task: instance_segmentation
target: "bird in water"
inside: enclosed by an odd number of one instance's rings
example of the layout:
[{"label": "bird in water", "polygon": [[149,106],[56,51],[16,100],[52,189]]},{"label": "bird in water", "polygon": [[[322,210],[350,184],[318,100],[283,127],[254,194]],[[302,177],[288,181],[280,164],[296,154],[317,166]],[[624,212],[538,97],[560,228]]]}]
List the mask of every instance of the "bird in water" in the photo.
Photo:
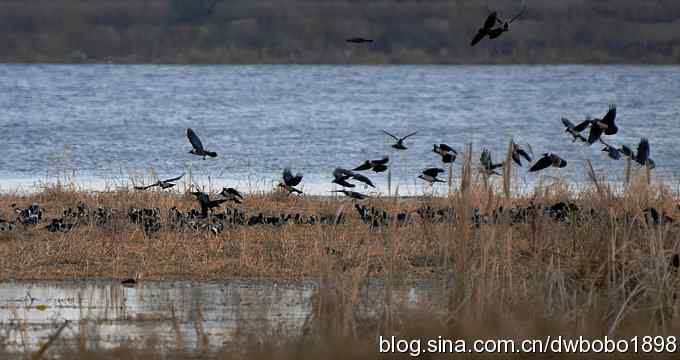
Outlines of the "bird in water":
[{"label": "bird in water", "polygon": [[529,170],[529,172],[534,172],[538,171],[543,170],[550,167],[563,168],[567,166],[567,161],[563,159],[557,155],[552,153],[545,153]]},{"label": "bird in water", "polygon": [[216,207],[218,207],[223,203],[230,199],[219,199],[211,200],[208,194],[204,192],[200,191],[196,191],[191,194],[194,195],[199,203],[199,205],[201,208],[201,213],[203,217],[207,217],[210,210]]},{"label": "bird in water", "polygon": [[217,153],[205,150],[202,143],[200,139],[197,135],[191,128],[187,128],[187,136],[192,146],[192,149],[189,153],[200,156],[202,156],[205,161],[206,156],[213,157],[217,157]]},{"label": "bird in water", "polygon": [[396,143],[392,145],[392,147],[398,150],[406,150],[407,148],[403,143],[403,141],[412,136],[418,133],[414,132],[407,135],[401,138],[398,137],[390,133],[385,130],[383,130],[383,132],[393,138],[396,142]]},{"label": "bird in water", "polygon": [[[522,165],[521,160],[522,158],[526,159],[529,164],[532,160],[532,159],[528,152],[526,151],[513,141],[514,142],[511,142],[512,151],[511,155],[512,159],[517,165],[521,167]],[[529,145],[528,147],[531,153],[531,148]]]},{"label": "bird in water", "polygon": [[377,160],[367,160],[356,168],[352,169],[352,171],[362,171],[371,170],[375,172],[383,172],[387,170],[387,164],[389,161],[389,157],[386,156],[381,159]]},{"label": "bird in water", "polygon": [[618,128],[615,123],[616,115],[616,106],[611,104],[608,111],[602,119],[595,119],[591,120],[589,136],[587,142],[591,145],[600,139],[602,135],[614,135],[618,132]]},{"label": "bird in water", "polygon": [[283,188],[288,191],[288,194],[295,193],[302,194],[302,191],[294,187],[301,183],[303,175],[299,172],[294,176],[290,168],[285,168],[283,171],[283,182],[278,184],[278,186]]},{"label": "bird in water", "polygon": [[359,44],[366,43],[372,43],[373,41],[372,39],[368,39],[360,37],[354,37],[346,40],[346,42],[351,43],[355,43]]},{"label": "bird in water", "polygon": [[135,186],[134,188],[137,190],[146,190],[152,187],[156,187],[157,186],[161,188],[161,189],[165,189],[170,188],[175,186],[174,182],[175,182],[181,179],[184,175],[185,174],[183,174],[179,176],[174,178],[164,180],[160,180],[155,183],[145,186]]},{"label": "bird in water", "polygon": [[437,154],[441,156],[443,163],[453,163],[458,155],[458,152],[448,145],[443,143],[439,144],[434,144],[432,151]]},{"label": "bird in water", "polygon": [[481,168],[482,172],[488,176],[493,175],[502,175],[494,170],[498,168],[503,167],[504,163],[497,163],[495,164],[492,162],[490,150],[484,148],[481,154],[480,159]]},{"label": "bird in water", "polygon": [[562,118],[561,120],[565,127],[565,132],[569,133],[573,138],[573,142],[579,140],[583,142],[587,142],[587,139],[580,133],[589,127],[591,123],[591,119],[588,118],[577,125],[573,124],[570,120],[566,118]]},{"label": "bird in water", "polygon": [[444,172],[446,171],[440,168],[428,168],[424,170],[423,170],[421,174],[417,177],[419,178],[426,181],[432,185],[436,183],[437,182],[446,182],[442,180],[437,178],[439,174]]},{"label": "bird in water", "polygon": [[363,200],[369,198],[369,196],[358,192],[346,190],[342,189],[344,190],[340,190],[330,191],[333,192],[339,192],[353,199],[359,200]]},{"label": "bird in water", "polygon": [[[497,12],[491,12],[487,17],[482,27],[478,31],[471,42],[470,46],[474,46],[478,43],[485,37],[489,36],[489,39],[495,39],[501,36],[504,32],[508,32],[510,24],[519,19],[523,15],[526,10],[526,6],[514,17],[508,21],[503,21],[498,17]],[[494,27],[498,24],[501,26]]]},{"label": "bird in water", "polygon": [[235,189],[233,188],[225,188],[227,187],[223,188],[220,194],[221,196],[229,201],[236,202],[234,203],[241,204],[243,199],[243,198],[242,194]]}]

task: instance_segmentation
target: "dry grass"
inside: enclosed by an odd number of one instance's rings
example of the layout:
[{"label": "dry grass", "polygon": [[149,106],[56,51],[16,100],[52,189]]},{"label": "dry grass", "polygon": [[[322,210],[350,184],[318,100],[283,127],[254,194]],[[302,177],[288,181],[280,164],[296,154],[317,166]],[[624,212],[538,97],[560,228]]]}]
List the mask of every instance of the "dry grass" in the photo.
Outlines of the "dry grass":
[{"label": "dry grass", "polygon": [[[250,214],[274,214],[296,212],[304,214],[335,214],[342,210],[348,215],[346,223],[337,225],[235,226],[215,235],[206,231],[178,233],[165,230],[148,236],[139,226],[116,220],[109,227],[79,227],[67,234],[54,234],[37,227],[18,228],[14,232],[0,233],[0,268],[3,279],[51,279],[103,277],[149,279],[193,279],[202,280],[247,277],[289,279],[312,278],[319,282],[319,291],[303,337],[281,337],[272,342],[271,334],[239,339],[238,351],[229,343],[223,351],[202,353],[201,358],[275,358],[375,358],[377,334],[393,334],[411,338],[443,337],[456,338],[533,338],[545,334],[577,336],[676,334],[680,331],[677,270],[669,265],[671,255],[680,252],[679,197],[659,184],[650,185],[644,170],[633,173],[624,193],[592,174],[593,184],[574,190],[559,180],[541,185],[530,194],[508,196],[510,174],[487,185],[472,176],[471,158],[464,155],[459,191],[442,198],[372,198],[367,204],[392,212],[413,211],[424,205],[456,208],[456,222],[431,224],[415,216],[408,225],[372,228],[360,221],[350,202],[336,198],[288,197],[275,193],[248,195],[244,205]],[[40,193],[26,196],[0,195],[0,208],[6,209],[12,202],[24,206],[36,201],[47,209],[49,218],[82,201],[92,207],[105,206],[122,209],[152,205],[166,210],[174,206],[186,211],[196,205],[190,195],[175,193],[115,191],[89,194],[51,186]],[[600,216],[595,220],[558,222],[539,211],[530,210],[526,224],[497,223],[477,224],[471,221],[475,207],[483,214],[491,214],[495,208],[555,203],[561,201],[575,203],[586,215],[591,208]],[[391,283],[408,278],[431,278],[441,285],[440,295],[427,310],[404,309],[400,299],[391,297]],[[369,319],[359,317],[361,289],[369,278],[382,277],[386,284],[380,313]],[[160,358],[156,349],[123,348],[107,352],[80,351],[63,355],[67,358]],[[654,207],[675,221],[656,225],[645,220],[644,209]],[[191,358],[198,355],[178,353],[176,359]]]}]

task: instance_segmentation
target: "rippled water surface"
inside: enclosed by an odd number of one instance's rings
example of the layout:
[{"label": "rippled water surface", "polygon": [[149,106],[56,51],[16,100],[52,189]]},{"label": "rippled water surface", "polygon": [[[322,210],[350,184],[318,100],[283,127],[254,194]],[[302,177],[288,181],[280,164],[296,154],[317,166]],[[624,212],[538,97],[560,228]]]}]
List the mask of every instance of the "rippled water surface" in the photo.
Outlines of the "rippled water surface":
[{"label": "rippled water surface", "polygon": [[[354,167],[364,160],[388,154],[394,156],[393,181],[407,188],[415,183],[419,169],[440,163],[430,149],[434,142],[446,142],[461,150],[464,143],[473,142],[476,160],[481,147],[489,147],[500,162],[510,138],[531,143],[536,154],[553,150],[571,162],[567,171],[551,172],[578,181],[584,179],[584,160],[591,159],[597,169],[619,177],[623,172],[623,162],[608,161],[600,146],[573,145],[558,121],[563,116],[576,120],[588,115],[602,117],[610,103],[618,104],[620,134],[610,138],[611,142],[635,145],[643,135],[652,142],[652,155],[658,166],[655,174],[674,180],[680,173],[680,153],[675,143],[680,139],[680,67],[628,66],[240,66],[0,65],[0,128],[3,132],[0,164],[0,190],[29,185],[67,170],[83,183],[125,185],[131,177],[148,176],[151,168],[163,178],[190,170],[203,184],[240,186],[245,190],[268,190],[286,165],[305,173],[304,187],[320,192],[332,189],[328,183],[333,167]],[[220,157],[204,161],[192,155],[184,132],[187,127],[195,128],[208,149],[217,151]],[[418,131],[407,143],[410,149],[395,156],[382,129],[399,134]],[[372,176],[384,191],[385,176]],[[528,182],[536,177],[520,176]]]}]

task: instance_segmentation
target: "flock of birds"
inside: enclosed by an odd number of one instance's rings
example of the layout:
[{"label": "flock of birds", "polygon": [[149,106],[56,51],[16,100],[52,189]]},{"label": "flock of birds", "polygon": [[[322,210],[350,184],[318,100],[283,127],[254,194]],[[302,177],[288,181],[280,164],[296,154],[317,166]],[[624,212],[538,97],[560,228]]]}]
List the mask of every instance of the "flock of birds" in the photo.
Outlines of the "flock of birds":
[{"label": "flock of birds", "polygon": [[[606,152],[609,158],[616,160],[627,157],[639,165],[654,168],[655,164],[650,155],[650,143],[645,137],[641,139],[635,151],[626,145],[614,146],[604,139],[604,136],[616,135],[620,129],[616,124],[617,108],[612,104],[601,119],[588,117],[576,125],[566,117],[561,119],[567,133],[571,136],[573,143],[579,141],[589,146],[599,142],[604,146],[602,151]],[[369,177],[361,173],[367,171],[378,173],[388,171],[390,164],[389,155],[379,159],[367,160],[351,170],[338,167],[333,170],[331,183],[341,187],[341,189],[331,191],[343,194],[350,198],[357,200],[368,199],[369,195],[354,191],[357,182],[367,187],[376,187]],[[531,164],[528,171],[532,173],[551,168],[565,168],[568,164],[566,160],[554,153],[545,153],[534,162],[533,151],[529,144],[523,147],[511,140],[511,160],[521,168],[525,162]],[[201,208],[201,212],[205,217],[213,209],[228,201],[240,204],[245,199],[237,189],[224,187],[217,198],[212,199],[210,195],[200,190],[192,191]],[[303,173],[294,174],[290,168],[285,168],[278,186],[289,194],[303,194],[299,187],[303,179]],[[485,176],[502,175],[498,170],[506,166],[505,162],[494,162],[490,151],[485,148],[481,151],[479,171]],[[217,156],[216,152],[206,150],[200,138],[193,129],[187,128],[187,137],[193,149],[188,152],[204,159]],[[433,145],[432,152],[440,157],[443,164],[454,164],[459,152],[449,145],[442,143]],[[447,171],[442,168],[430,167],[423,170],[417,177],[432,186],[445,182],[439,176]],[[406,140],[417,134],[417,131],[401,137],[384,130],[386,135],[393,139],[392,148],[398,151],[407,151]],[[145,186],[134,186],[138,190],[145,190],[155,187],[166,189],[173,187],[185,174],[176,177],[159,181]]]}]

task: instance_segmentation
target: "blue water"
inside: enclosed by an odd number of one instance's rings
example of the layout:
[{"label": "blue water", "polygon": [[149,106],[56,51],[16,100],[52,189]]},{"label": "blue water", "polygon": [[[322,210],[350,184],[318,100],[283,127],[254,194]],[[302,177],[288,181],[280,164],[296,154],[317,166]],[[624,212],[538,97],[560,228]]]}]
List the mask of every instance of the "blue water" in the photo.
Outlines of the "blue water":
[{"label": "blue water", "polygon": [[[680,151],[675,143],[680,139],[680,67],[632,66],[284,66],[38,65],[0,65],[0,129],[3,133],[0,160],[0,191],[51,179],[66,172],[85,184],[125,186],[134,181],[150,181],[152,170],[161,177],[170,177],[190,170],[197,181],[215,187],[228,184],[252,191],[270,189],[286,165],[304,173],[303,188],[319,192],[330,190],[331,171],[336,167],[355,167],[364,160],[385,155],[393,156],[393,184],[414,191],[424,188],[416,178],[422,168],[441,164],[431,151],[432,143],[445,142],[462,151],[465,143],[473,143],[475,161],[482,147],[490,148],[496,161],[502,160],[511,136],[519,143],[529,142],[536,154],[554,151],[570,162],[566,170],[551,170],[547,173],[577,182],[585,179],[584,161],[590,159],[598,170],[612,178],[621,177],[625,162],[609,160],[599,146],[588,147],[572,143],[559,122],[562,116],[577,121],[588,115],[602,117],[610,103],[618,104],[619,134],[609,138],[611,143],[636,146],[641,136],[649,137],[657,166],[654,175],[674,182],[680,174]],[[187,126],[197,131],[207,149],[219,152],[217,159],[203,160],[187,152],[191,149],[185,134]],[[418,130],[418,134],[405,142],[410,149],[395,156],[382,129],[401,135]],[[371,175],[381,192],[386,190],[386,175]],[[529,184],[537,177],[520,172],[519,179]]]}]

